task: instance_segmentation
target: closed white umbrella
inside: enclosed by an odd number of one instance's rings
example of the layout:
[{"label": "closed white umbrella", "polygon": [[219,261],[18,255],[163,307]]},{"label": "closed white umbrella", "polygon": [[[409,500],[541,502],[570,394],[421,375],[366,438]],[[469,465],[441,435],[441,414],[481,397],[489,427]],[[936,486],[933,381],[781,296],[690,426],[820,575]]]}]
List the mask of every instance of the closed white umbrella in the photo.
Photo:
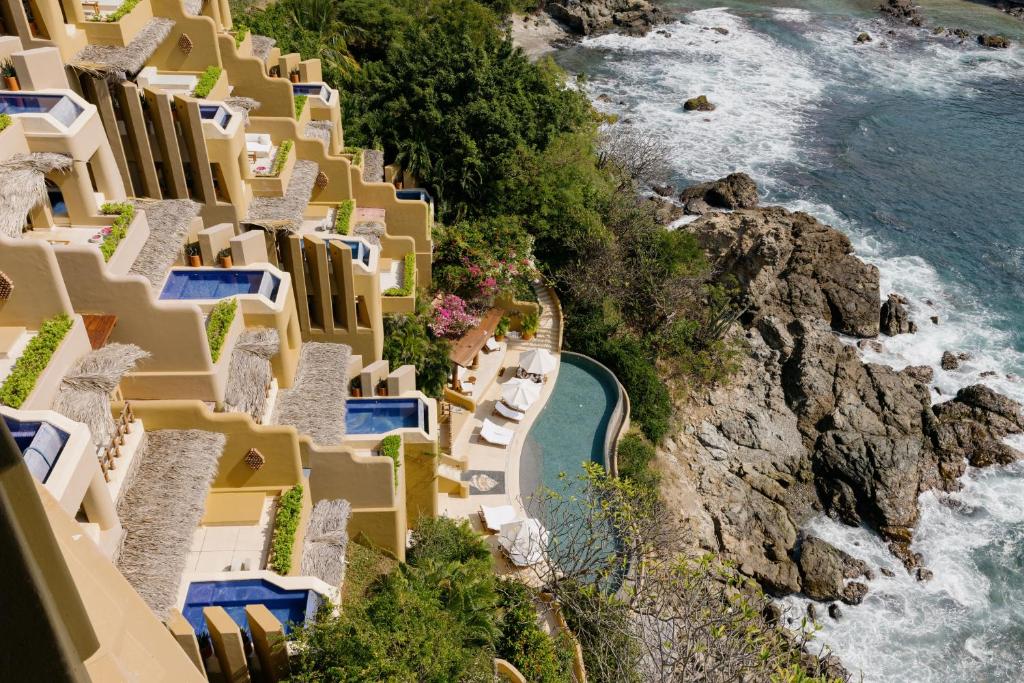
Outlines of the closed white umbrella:
[{"label": "closed white umbrella", "polygon": [[513,378],[504,383],[501,390],[501,399],[508,406],[516,410],[523,411],[529,409],[532,405],[540,396],[542,385],[527,379]]},{"label": "closed white umbrella", "polygon": [[536,564],[542,560],[548,544],[549,538],[548,532],[536,518],[530,518],[525,520],[502,524],[498,542],[514,565],[521,567],[526,567]]},{"label": "closed white umbrella", "polygon": [[532,349],[525,352],[520,355],[519,364],[524,371],[531,374],[542,375],[546,375],[555,369],[557,365],[557,361],[551,353],[545,349]]}]

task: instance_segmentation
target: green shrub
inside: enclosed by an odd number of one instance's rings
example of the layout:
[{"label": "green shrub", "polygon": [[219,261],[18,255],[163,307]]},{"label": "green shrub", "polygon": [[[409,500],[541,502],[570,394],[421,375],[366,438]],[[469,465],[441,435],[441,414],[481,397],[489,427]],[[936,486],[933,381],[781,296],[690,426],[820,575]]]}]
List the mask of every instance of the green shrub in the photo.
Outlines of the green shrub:
[{"label": "green shrub", "polygon": [[342,154],[348,154],[352,155],[351,162],[354,165],[359,166],[362,162],[364,154],[364,148],[360,147],[346,147],[342,149]]},{"label": "green shrub", "polygon": [[620,439],[617,449],[618,473],[620,477],[632,479],[637,484],[656,490],[660,479],[660,474],[649,467],[656,457],[655,447],[640,433],[636,432],[629,432]]},{"label": "green shrub", "polygon": [[295,118],[299,119],[306,105],[308,98],[308,96],[304,94],[294,96],[294,108]]},{"label": "green shrub", "polygon": [[412,295],[415,285],[415,277],[416,255],[414,252],[408,252],[404,258],[404,262],[402,284],[400,287],[394,287],[390,288],[383,293],[384,296],[395,296],[402,297]]},{"label": "green shrub", "polygon": [[207,97],[219,79],[222,71],[221,67],[217,66],[208,66],[201,75],[196,85],[193,90],[193,97],[200,99]]},{"label": "green shrub", "polygon": [[282,141],[278,149],[269,173],[270,176],[278,176],[281,172],[294,145],[294,140],[287,139]]},{"label": "green shrub", "polygon": [[220,357],[225,338],[236,314],[237,304],[236,299],[232,298],[218,302],[213,308],[207,320],[206,329],[210,347],[210,351],[213,362],[217,362]]},{"label": "green shrub", "polygon": [[495,332],[495,336],[504,337],[508,333],[510,326],[510,320],[507,315],[503,315],[499,321],[496,327]]},{"label": "green shrub", "polygon": [[530,589],[524,584],[516,580],[506,579],[498,581],[499,607],[503,610],[503,618],[499,624],[500,634],[496,644],[496,655],[516,667],[530,683],[572,683],[573,646],[564,635],[556,639],[544,632],[538,625],[538,618]]},{"label": "green shrub", "polygon": [[627,391],[631,402],[631,417],[639,424],[644,434],[654,443],[659,442],[668,432],[672,410],[672,401],[667,387],[658,374],[653,362],[641,341],[632,335],[607,339],[595,357],[611,369]]},{"label": "green shrub", "polygon": [[0,114],[0,131],[2,131],[12,124],[12,120],[10,115],[6,114]]},{"label": "green shrub", "polygon": [[343,201],[338,205],[335,216],[335,232],[342,235],[348,235],[349,233],[351,218],[355,211],[356,207],[356,203],[355,199],[348,199]]},{"label": "green shrub", "polygon": [[249,33],[248,29],[240,27],[233,34],[235,45],[236,48],[240,47],[245,38]]},{"label": "green shrub", "polygon": [[532,311],[523,315],[521,323],[522,332],[529,334],[536,334],[539,328],[539,315],[535,312]]},{"label": "green shrub", "polygon": [[422,517],[412,535],[412,544],[407,553],[407,564],[414,566],[425,566],[431,563],[442,565],[453,563],[465,563],[475,560],[490,560],[491,556],[490,550],[483,540],[470,526],[466,520],[457,521],[446,517],[427,518]]},{"label": "green shrub", "polygon": [[302,509],[302,502],[303,488],[301,484],[297,484],[281,496],[279,501],[275,519],[272,543],[272,553],[271,568],[279,574],[287,574],[291,568],[293,547]]},{"label": "green shrub", "polygon": [[0,388],[0,402],[14,408],[19,408],[32,391],[39,377],[47,366],[52,356],[72,326],[72,319],[64,313],[43,322],[37,335],[30,340],[21,356],[17,360],[11,372]]},{"label": "green shrub", "polygon": [[381,454],[392,459],[394,467],[394,478],[396,487],[398,483],[398,473],[401,463],[401,448],[402,440],[400,435],[389,435],[382,439],[380,448]]},{"label": "green shrub", "polygon": [[139,4],[140,0],[125,0],[116,10],[105,18],[105,22],[116,22],[128,14]]},{"label": "green shrub", "polygon": [[109,260],[115,252],[119,244],[127,234],[128,228],[135,216],[135,209],[132,204],[125,202],[119,203],[104,203],[100,209],[102,214],[116,216],[111,225],[111,232],[104,237],[100,245],[100,249],[105,261]]}]

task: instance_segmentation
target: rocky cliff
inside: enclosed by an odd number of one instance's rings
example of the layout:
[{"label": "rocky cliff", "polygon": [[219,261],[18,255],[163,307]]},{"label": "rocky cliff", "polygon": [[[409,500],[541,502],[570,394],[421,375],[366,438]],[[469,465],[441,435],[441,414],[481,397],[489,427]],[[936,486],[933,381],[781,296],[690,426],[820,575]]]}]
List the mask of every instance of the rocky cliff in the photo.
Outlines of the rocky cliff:
[{"label": "rocky cliff", "polygon": [[549,15],[575,33],[583,35],[615,31],[631,35],[644,35],[656,24],[660,22],[662,14],[660,9],[647,0],[548,0],[545,7]]},{"label": "rocky cliff", "polygon": [[665,496],[680,513],[693,546],[718,552],[774,593],[802,592],[823,598],[859,602],[867,586],[846,581],[869,572],[820,539],[804,540],[799,530],[806,518],[821,511],[849,524],[868,524],[889,541],[891,549],[911,570],[922,561],[908,550],[918,513],[917,497],[927,489],[955,490],[968,462],[980,466],[1011,461],[1021,456],[1001,440],[1024,429],[1022,407],[981,385],[966,388],[948,401],[932,406],[928,374],[918,367],[899,371],[862,361],[853,339],[910,331],[894,298],[881,305],[878,270],[857,259],[846,236],[806,214],[767,207],[708,214],[685,227],[695,235],[718,273],[736,280],[749,301],[742,332],[748,353],[743,366],[729,385],[709,390],[678,407],[683,429],[660,448]]}]

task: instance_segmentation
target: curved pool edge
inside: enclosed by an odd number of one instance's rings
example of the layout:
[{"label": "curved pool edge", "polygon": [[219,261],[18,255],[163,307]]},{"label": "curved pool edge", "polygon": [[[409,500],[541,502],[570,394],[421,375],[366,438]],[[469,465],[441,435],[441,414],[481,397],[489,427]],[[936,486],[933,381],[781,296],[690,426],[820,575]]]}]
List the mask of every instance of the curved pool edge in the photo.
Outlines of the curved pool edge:
[{"label": "curved pool edge", "polygon": [[575,352],[562,350],[561,356],[571,356],[589,363],[608,375],[614,382],[618,390],[618,400],[611,414],[605,436],[605,469],[614,476],[618,477],[617,447],[618,442],[629,427],[631,412],[631,406],[628,394],[616,375],[606,366],[592,357]]}]

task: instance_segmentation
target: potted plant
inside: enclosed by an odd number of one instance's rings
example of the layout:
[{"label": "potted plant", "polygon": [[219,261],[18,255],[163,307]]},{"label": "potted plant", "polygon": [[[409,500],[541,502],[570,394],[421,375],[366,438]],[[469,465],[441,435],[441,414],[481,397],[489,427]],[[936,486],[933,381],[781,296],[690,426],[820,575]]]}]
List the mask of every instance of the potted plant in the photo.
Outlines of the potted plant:
[{"label": "potted plant", "polygon": [[503,341],[510,327],[510,319],[506,316],[502,316],[497,325],[495,331],[495,339],[498,341]]},{"label": "potted plant", "polygon": [[191,242],[186,245],[186,254],[188,258],[190,266],[196,268],[202,266],[201,250],[198,242]]},{"label": "potted plant", "polygon": [[213,656],[214,652],[210,635],[204,632],[198,635],[197,639],[200,650],[201,656],[204,661]]},{"label": "potted plant", "polygon": [[361,384],[358,379],[354,380],[350,383],[350,396],[357,398],[362,398],[362,393]]},{"label": "potted plant", "polygon": [[389,395],[387,383],[386,379],[382,379],[379,383],[376,389],[376,394],[379,396],[383,396],[385,397]]},{"label": "potted plant", "polygon": [[535,312],[526,313],[522,318],[522,338],[525,340],[529,340],[534,337],[539,328],[539,315]]},{"label": "potted plant", "polygon": [[8,59],[0,63],[0,70],[4,78],[6,89],[12,91],[20,91],[20,86],[16,70],[12,61]]},{"label": "potted plant", "polygon": [[224,268],[231,268],[233,264],[231,252],[230,248],[225,248],[220,250],[217,255],[220,266]]},{"label": "potted plant", "polygon": [[291,83],[299,83],[300,73],[298,69],[290,71],[289,76]]}]

